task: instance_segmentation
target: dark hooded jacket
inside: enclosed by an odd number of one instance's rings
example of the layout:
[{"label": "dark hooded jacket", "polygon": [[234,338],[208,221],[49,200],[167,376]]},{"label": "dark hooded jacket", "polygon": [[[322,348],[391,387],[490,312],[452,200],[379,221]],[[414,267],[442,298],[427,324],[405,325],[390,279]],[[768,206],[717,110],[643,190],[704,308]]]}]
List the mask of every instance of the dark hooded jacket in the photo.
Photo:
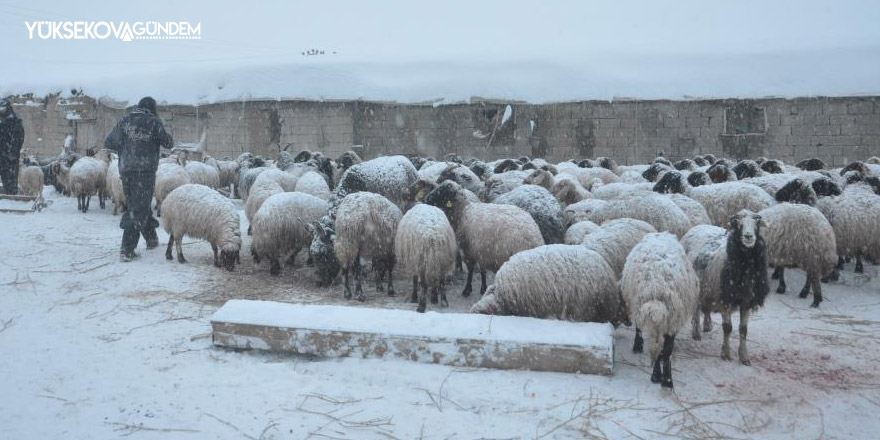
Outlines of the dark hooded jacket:
[{"label": "dark hooded jacket", "polygon": [[105,148],[115,151],[119,154],[119,170],[120,174],[143,172],[155,172],[158,166],[160,147],[170,149],[173,145],[173,139],[165,130],[161,121],[155,114],[155,105],[144,105],[144,99],[134,111],[120,120],[105,140]]},{"label": "dark hooded jacket", "polygon": [[5,117],[0,117],[0,161],[15,163],[16,168],[19,159],[20,151],[24,141],[25,133],[21,119],[12,111],[10,105],[10,113]]}]

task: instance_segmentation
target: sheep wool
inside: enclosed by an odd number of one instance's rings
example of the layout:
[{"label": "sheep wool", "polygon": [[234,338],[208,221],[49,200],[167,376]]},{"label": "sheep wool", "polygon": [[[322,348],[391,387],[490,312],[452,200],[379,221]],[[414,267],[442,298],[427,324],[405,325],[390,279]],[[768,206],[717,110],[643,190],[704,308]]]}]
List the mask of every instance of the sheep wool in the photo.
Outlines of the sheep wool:
[{"label": "sheep wool", "polygon": [[[295,258],[302,248],[308,249],[312,240],[312,234],[304,227],[302,222],[308,224],[320,220],[327,212],[329,205],[326,201],[308,194],[296,192],[278,192],[265,200],[253,217],[251,225],[253,237],[252,246],[254,253],[260,257],[264,257],[270,260],[270,274],[277,275],[281,270],[281,262],[291,256]],[[256,191],[252,191],[251,197],[255,197]]]},{"label": "sheep wool", "polygon": [[165,214],[163,218],[163,228],[171,235],[166,253],[166,259],[171,260],[171,243],[176,245],[179,263],[186,262],[182,252],[182,240],[184,236],[205,240],[211,243],[214,254],[214,264],[218,267],[224,267],[231,271],[237,261],[242,243],[240,229],[240,217],[235,205],[229,200],[207,186],[195,184],[186,184],[177,188],[168,195],[163,203]]},{"label": "sheep wool", "polygon": [[19,191],[24,195],[29,196],[38,196],[42,194],[44,176],[41,167],[32,165],[30,166],[24,166],[20,167],[18,178]]},{"label": "sheep wool", "polygon": [[214,167],[201,162],[188,161],[185,166],[186,171],[190,177],[190,181],[194,184],[199,184],[207,186],[210,188],[215,189],[220,187],[220,178],[219,171]]},{"label": "sheep wool", "polygon": [[562,217],[562,210],[559,203],[553,195],[545,188],[533,185],[522,185],[505,194],[497,197],[493,203],[511,205],[519,207],[531,215],[541,231],[545,244],[557,244],[563,242],[565,230]]},{"label": "sheep wool", "polygon": [[658,232],[655,228],[649,224],[640,220],[629,218],[622,218],[609,221],[601,225],[598,229],[586,236],[582,242],[583,246],[596,252],[603,256],[618,278],[620,277],[627,258],[633,247],[637,245],[646,234]]},{"label": "sheep wool", "polygon": [[593,222],[586,220],[572,224],[566,231],[565,236],[565,244],[570,245],[580,245],[589,234],[600,228]]},{"label": "sheep wool", "polygon": [[154,195],[156,199],[157,211],[157,215],[161,216],[161,206],[166,197],[175,189],[181,186],[191,183],[189,175],[181,165],[171,163],[160,165],[157,170],[154,191]]},{"label": "sheep wool", "polygon": [[114,205],[113,215],[117,215],[120,210],[124,210],[126,206],[126,200],[121,178],[118,167],[118,159],[115,159],[109,164],[106,181],[107,191],[110,195]]},{"label": "sheep wool", "polygon": [[[455,234],[443,211],[438,208],[424,204],[418,204],[408,211],[402,218],[398,226],[395,241],[395,255],[398,261],[410,276],[417,278],[422,287],[421,295],[416,298],[416,291],[413,292],[413,301],[418,300],[418,311],[423,312],[426,307],[426,289],[432,289],[432,295],[436,294],[445,275],[452,270],[455,263],[457,248]],[[443,302],[447,302],[443,293]]]},{"label": "sheep wool", "polygon": [[324,200],[329,200],[331,196],[331,191],[324,177],[320,173],[313,171],[309,171],[300,176],[296,182],[295,191],[311,195]]}]

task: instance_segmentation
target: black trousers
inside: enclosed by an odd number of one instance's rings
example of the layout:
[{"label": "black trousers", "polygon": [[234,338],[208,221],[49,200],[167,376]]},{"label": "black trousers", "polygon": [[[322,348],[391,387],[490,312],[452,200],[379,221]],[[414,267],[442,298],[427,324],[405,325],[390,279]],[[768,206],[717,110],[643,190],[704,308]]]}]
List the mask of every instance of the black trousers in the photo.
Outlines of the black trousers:
[{"label": "black trousers", "polygon": [[120,175],[122,182],[127,204],[127,210],[123,215],[120,221],[120,228],[124,229],[121,248],[121,252],[132,252],[136,247],[142,234],[147,242],[158,240],[156,229],[160,224],[152,215],[151,201],[153,197],[155,181],[155,172],[134,172]]},{"label": "black trousers", "polygon": [[19,166],[17,160],[11,161],[5,158],[0,157],[0,181],[2,181],[4,192],[8,195],[14,195],[18,193],[18,180]]}]

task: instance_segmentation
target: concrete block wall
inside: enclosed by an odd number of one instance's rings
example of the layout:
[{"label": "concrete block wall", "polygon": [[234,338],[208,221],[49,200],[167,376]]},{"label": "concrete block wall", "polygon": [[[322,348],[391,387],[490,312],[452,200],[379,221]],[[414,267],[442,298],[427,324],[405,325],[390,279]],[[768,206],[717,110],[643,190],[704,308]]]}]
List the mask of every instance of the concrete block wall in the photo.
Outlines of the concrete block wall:
[{"label": "concrete block wall", "polygon": [[[734,158],[766,156],[790,163],[816,156],[835,167],[880,154],[880,97],[842,97],[836,98],[676,101],[588,101],[533,105],[524,103],[488,100],[442,106],[354,101],[243,101],[194,106],[160,106],[160,115],[177,142],[195,142],[206,129],[208,155],[233,157],[245,151],[272,157],[285,145],[292,153],[305,148],[324,152],[332,157],[360,144],[359,153],[366,158],[395,154],[416,154],[441,158],[449,153],[488,159],[526,155],[542,156],[552,161],[586,157],[609,156],[624,164],[650,162],[661,150],[671,160],[707,153]],[[40,99],[29,97],[14,97],[15,109],[24,121],[26,132],[25,148],[41,157],[56,155],[67,132],[76,132],[79,148],[102,147],[104,137],[127,111],[85,96],[69,99],[50,96]],[[497,121],[509,104],[513,115],[502,125]],[[495,136],[488,136],[494,127],[500,127]]]}]

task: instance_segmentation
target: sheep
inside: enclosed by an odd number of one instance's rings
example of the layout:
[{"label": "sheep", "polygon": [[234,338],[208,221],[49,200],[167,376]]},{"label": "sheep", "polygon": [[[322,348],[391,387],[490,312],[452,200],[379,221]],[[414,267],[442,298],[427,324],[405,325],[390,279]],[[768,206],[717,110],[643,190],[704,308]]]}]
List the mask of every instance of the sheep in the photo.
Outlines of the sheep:
[{"label": "sheep", "polygon": [[784,164],[782,161],[777,160],[773,159],[774,160],[768,160],[760,164],[760,169],[766,173],[773,174],[779,174],[784,172],[783,168]]},{"label": "sheep", "polygon": [[329,204],[324,200],[306,193],[288,192],[279,192],[267,198],[253,217],[251,228],[253,233],[252,250],[256,263],[265,256],[270,262],[270,275],[277,275],[281,273],[281,261],[285,259],[292,263],[301,249],[310,247],[312,239],[312,234],[301,226],[301,222],[311,223],[317,221],[328,212]]},{"label": "sheep", "polygon": [[316,283],[317,287],[325,287],[329,286],[339,273],[341,266],[334,250],[335,236],[333,221],[326,214],[318,221],[307,223],[303,222],[303,226],[308,232],[312,234],[312,240],[309,249],[309,255],[313,260],[315,265]]},{"label": "sheep", "polygon": [[213,252],[215,267],[223,267],[233,272],[235,264],[239,259],[239,254],[242,243],[240,229],[240,218],[234,203],[207,186],[195,184],[185,184],[171,191],[163,202],[165,214],[163,218],[163,227],[170,235],[165,255],[167,260],[172,261],[172,244],[176,245],[178,263],[186,263],[182,250],[182,242],[184,235],[210,242]]},{"label": "sheep", "polygon": [[649,168],[642,173],[642,177],[646,180],[650,182],[655,182],[663,173],[674,170],[671,166],[661,163],[655,162],[649,166]]},{"label": "sheep", "polygon": [[296,180],[295,191],[309,194],[324,200],[329,200],[332,194],[326,181],[320,173],[314,171],[310,171],[305,173]]},{"label": "sheep", "polygon": [[[440,286],[445,274],[451,271],[456,260],[457,248],[455,234],[443,211],[436,207],[424,204],[418,204],[404,214],[398,226],[395,239],[395,255],[400,263],[413,278],[412,303],[418,302],[417,312],[424,312],[427,304],[427,291],[431,288],[431,302],[436,305],[439,294],[442,307],[449,307],[446,295]],[[421,294],[417,293],[421,284]]]},{"label": "sheep", "polygon": [[568,174],[575,177],[582,186],[589,189],[598,182],[604,185],[621,181],[620,177],[616,174],[609,170],[601,167],[596,167],[592,168],[573,168],[558,172],[561,174]]},{"label": "sheep", "polygon": [[775,204],[774,198],[758,186],[743,182],[735,181],[695,187],[683,183],[677,171],[665,173],[657,185],[658,189],[676,193],[681,193],[701,203],[706,209],[707,213],[713,224],[720,226],[726,224],[730,216],[744,209],[756,212]]},{"label": "sheep", "polygon": [[479,193],[480,199],[486,202],[492,202],[498,197],[522,185],[525,178],[531,175],[529,171],[514,170],[495,174],[487,179],[484,185],[483,191]]},{"label": "sheep", "polygon": [[689,184],[694,187],[698,186],[707,185],[711,184],[711,178],[705,173],[701,171],[696,171],[689,174],[686,179]]},{"label": "sheep", "polygon": [[839,256],[837,270],[842,269],[843,257],[851,257],[856,259],[855,273],[863,273],[862,255],[874,260],[880,259],[880,237],[877,233],[880,229],[880,197],[874,194],[868,185],[862,184],[848,185],[841,196],[822,198],[818,201],[816,206],[825,216],[832,226]]},{"label": "sheep", "polygon": [[[395,296],[392,272],[395,264],[394,245],[395,234],[402,215],[401,210],[387,198],[371,192],[362,191],[349,194],[342,199],[337,208],[335,216],[336,239],[334,245],[334,251],[342,267],[344,279],[344,297],[349,300],[352,296],[349,281],[349,272],[353,269],[356,283],[355,295],[359,301],[365,301],[361,283],[360,258],[367,259],[371,258],[381,280],[383,273],[388,272],[388,296]],[[352,181],[343,179],[340,185]],[[406,164],[412,166],[407,159]],[[347,173],[355,169],[355,165]]]},{"label": "sheep", "polygon": [[718,161],[708,168],[706,172],[713,183],[721,183],[734,181],[738,180],[735,172],[730,167],[725,164],[725,162]]},{"label": "sheep", "polygon": [[607,262],[597,253],[581,246],[556,244],[541,246],[520,252],[510,258],[498,271],[493,284],[482,298],[472,306],[471,313],[548,318],[581,322],[610,322],[615,326],[626,320],[617,280]]},{"label": "sheep", "polygon": [[759,165],[754,161],[750,160],[742,160],[735,165],[732,170],[736,175],[737,179],[740,180],[747,178],[759,177],[759,176],[763,175],[763,172]]},{"label": "sheep", "polygon": [[156,174],[156,179],[154,189],[154,195],[156,202],[157,216],[161,217],[161,206],[165,198],[175,189],[181,186],[191,183],[189,176],[181,165],[175,164],[163,164],[158,167]]},{"label": "sheep", "polygon": [[711,165],[703,156],[699,155],[695,156],[691,159],[695,166],[698,167],[705,167]]},{"label": "sheep", "polygon": [[712,222],[707,213],[703,205],[693,199],[682,194],[673,194],[675,193],[666,195],[689,217],[691,227],[703,224],[711,224]]},{"label": "sheep", "polygon": [[617,182],[597,187],[599,188],[594,187],[590,194],[592,198],[604,200],[609,200],[636,193],[645,193],[650,192],[655,185],[647,182],[637,184]]},{"label": "sheep", "polygon": [[237,181],[238,176],[238,172],[241,166],[240,162],[228,160],[218,160],[207,155],[202,161],[218,170],[219,182],[218,188],[223,188],[230,189],[230,194],[232,194],[231,186]]},{"label": "sheep", "polygon": [[[608,220],[620,218],[631,218],[641,220],[653,226],[659,231],[669,231],[680,237],[684,235],[691,226],[691,219],[669,198],[653,192],[636,193],[610,200],[603,204],[586,205],[585,219],[601,224]],[[579,204],[575,204],[566,208],[567,212]]]},{"label": "sheep", "polygon": [[512,159],[506,159],[490,164],[493,168],[492,169],[493,174],[499,174],[504,173],[508,171],[520,170],[520,164]]},{"label": "sheep", "polygon": [[842,194],[841,186],[836,182],[826,177],[817,179],[812,182],[811,186],[818,197],[822,197],[837,196]]},{"label": "sheep", "polygon": [[702,156],[709,166],[714,165],[717,160],[715,156],[712,154],[706,154]]},{"label": "sheep", "polygon": [[641,331],[646,329],[652,338],[649,354],[653,362],[652,382],[661,384],[662,388],[673,388],[671,365],[671,356],[676,335],[686,324],[696,306],[700,291],[699,280],[693,268],[688,262],[685,251],[674,235],[665,233],[648,233],[632,250],[626,260],[620,282],[621,294],[625,301],[629,317],[636,326],[636,333],[633,351],[640,352],[643,344]]},{"label": "sheep", "polygon": [[673,165],[676,170],[682,171],[686,170],[687,171],[691,171],[695,170],[696,166],[692,160],[688,159],[682,159]]},{"label": "sheep", "polygon": [[704,315],[704,331],[709,331],[711,327],[710,312],[717,308],[721,309],[724,336],[720,358],[730,360],[729,338],[732,331],[731,313],[734,307],[738,307],[740,315],[738,358],[743,365],[751,365],[746,345],[750,313],[762,306],[769,291],[769,281],[767,275],[767,249],[761,230],[763,223],[761,216],[746,210],[731,216],[727,233],[720,227],[705,225],[694,227],[682,240],[688,258],[699,277],[699,300],[692,312],[693,339],[700,340],[699,317],[701,311]]},{"label": "sheep", "polygon": [[237,184],[236,183],[238,194],[242,200],[247,200],[251,186],[252,186],[258,176],[271,168],[263,166],[255,167],[249,167],[248,162],[244,162],[239,171],[239,176]]},{"label": "sheep", "polygon": [[515,206],[474,202],[469,200],[464,189],[454,182],[446,181],[424,197],[422,202],[441,208],[447,216],[456,234],[458,244],[464,255],[464,260],[468,267],[468,275],[462,295],[466,297],[471,294],[471,284],[474,270],[479,269],[481,273],[481,294],[486,292],[486,271],[496,272],[510,257],[518,252],[540,246],[544,244],[539,227],[528,213]]},{"label": "sheep", "polygon": [[564,244],[573,245],[577,245],[581,244],[587,235],[597,230],[600,227],[593,222],[586,220],[572,224],[566,231],[564,240]]},{"label": "sheep", "polygon": [[616,174],[618,170],[618,166],[616,162],[613,158],[603,157],[597,157],[596,162],[599,167],[604,168]]},{"label": "sheep", "polygon": [[210,188],[215,189],[220,187],[220,175],[218,169],[210,165],[201,162],[193,161],[188,161],[184,167],[187,173],[190,177],[190,181],[194,184],[199,184],[207,186]]},{"label": "sheep", "polygon": [[880,165],[880,157],[874,156],[871,157],[864,162],[867,164],[869,164]]},{"label": "sheep", "polygon": [[28,196],[41,196],[42,194],[44,177],[42,167],[35,165],[28,165],[22,164],[19,166],[18,179],[19,192],[23,195]]},{"label": "sheep", "polygon": [[531,215],[541,232],[545,244],[563,243],[565,230],[562,219],[562,210],[556,198],[545,189],[534,185],[523,185],[495,199],[493,203],[511,205],[519,207]]},{"label": "sheep", "polygon": [[552,174],[546,170],[539,169],[534,171],[527,177],[523,181],[524,184],[530,184],[543,187],[549,191],[564,207],[580,201],[590,196],[589,194],[575,177],[569,174],[562,173],[558,179]]},{"label": "sheep", "polygon": [[588,235],[582,240],[581,245],[598,253],[606,260],[618,279],[621,276],[627,257],[632,250],[646,234],[658,232],[653,226],[643,221],[629,218],[620,218],[603,223],[599,228]]},{"label": "sheep", "polygon": [[775,194],[774,197],[777,202],[785,202],[803,204],[810,206],[814,206],[817,201],[817,195],[812,186],[800,179],[796,178],[783,185]]},{"label": "sheep", "polygon": [[813,171],[823,169],[827,168],[826,167],[825,163],[821,160],[817,158],[812,158],[810,159],[806,159],[799,162],[795,165],[798,168],[805,171]]},{"label": "sheep", "polygon": [[94,157],[84,157],[76,161],[69,169],[69,187],[72,195],[76,196],[78,201],[78,208],[81,212],[86,213],[89,207],[89,203],[92,195],[97,194],[99,198],[99,203],[101,210],[105,207],[103,194],[106,186],[105,182],[107,170],[109,163],[109,150],[103,150]]},{"label": "sheep", "polygon": [[813,287],[813,302],[810,307],[818,307],[822,300],[822,296],[820,279],[832,271],[837,261],[837,251],[834,231],[831,225],[821,212],[815,208],[801,204],[783,203],[763,210],[758,213],[765,223],[764,237],[766,242],[768,263],[777,268],[775,274],[780,278],[777,293],[784,293],[786,288],[783,273],[784,267],[800,267],[807,273],[807,281],[800,293],[800,297],[805,298]]},{"label": "sheep", "polygon": [[107,192],[110,196],[114,204],[113,215],[117,215],[117,213],[127,211],[127,204],[124,189],[118,167],[118,159],[114,159],[109,164],[107,173],[106,182]]},{"label": "sheep", "polygon": [[[254,217],[265,201],[273,195],[285,192],[279,183],[273,179],[266,179],[255,183],[250,189],[248,197],[245,203],[245,215],[249,223],[252,223]],[[252,224],[248,228],[247,234],[252,236]]]},{"label": "sheep", "polygon": [[378,158],[360,163],[352,166],[342,175],[331,199],[334,212],[336,207],[347,195],[362,191],[372,192],[383,196],[392,201],[404,213],[412,202],[409,190],[418,179],[417,171],[406,157],[398,155]]}]

